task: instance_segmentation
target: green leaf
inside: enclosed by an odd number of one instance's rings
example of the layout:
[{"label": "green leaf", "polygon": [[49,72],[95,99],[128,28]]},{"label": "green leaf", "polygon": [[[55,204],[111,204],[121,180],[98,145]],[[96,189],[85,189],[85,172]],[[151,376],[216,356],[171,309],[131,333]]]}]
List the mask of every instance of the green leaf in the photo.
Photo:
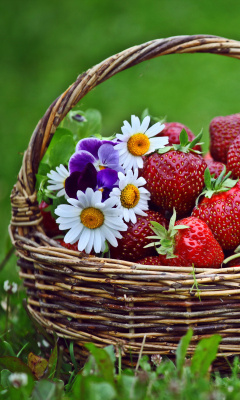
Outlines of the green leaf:
[{"label": "green leaf", "polygon": [[116,357],[114,347],[113,345],[108,345],[110,346],[106,346],[104,349],[108,354],[113,364],[116,362]]},{"label": "green leaf", "polygon": [[145,109],[144,109],[141,115],[141,116],[140,120],[143,121],[143,120],[146,116],[150,116],[149,109],[147,108]]},{"label": "green leaf", "polygon": [[[43,163],[49,165],[50,165],[49,160],[50,154],[52,151],[52,150],[54,151],[55,146],[64,136],[71,137],[73,140],[73,135],[71,131],[70,130],[59,127],[58,127],[55,132],[48,147],[44,156],[41,161],[40,165]],[[57,165],[52,165],[52,167],[57,166],[62,162],[58,160],[58,161]],[[38,167],[41,168],[41,166]]]},{"label": "green leaf", "polygon": [[60,165],[60,164],[67,165],[70,158],[75,151],[75,142],[72,136],[70,135],[64,135],[54,146],[51,150],[49,156],[49,164],[54,168]]},{"label": "green leaf", "polygon": [[38,169],[38,175],[42,176],[46,176],[48,172],[49,173],[50,172],[50,168],[49,164],[42,162],[41,162]]},{"label": "green leaf", "polygon": [[64,394],[64,385],[62,381],[57,382],[53,382],[46,380],[41,380],[36,383],[36,384],[32,393],[32,395],[31,400],[59,400],[61,399],[63,394]]},{"label": "green leaf", "polygon": [[210,366],[216,357],[218,349],[219,344],[221,340],[221,336],[216,334],[217,335],[210,336],[212,337],[202,339],[198,344],[193,355],[191,363],[191,372],[202,377],[206,375],[208,371]]},{"label": "green leaf", "polygon": [[[134,400],[139,398],[136,395],[136,390],[137,384],[139,379],[135,376],[133,374],[133,376],[125,374],[122,374],[117,383],[117,389],[119,396],[120,399],[132,399]],[[143,391],[142,394],[143,396]]]},{"label": "green leaf", "polygon": [[75,357],[74,350],[74,343],[75,342],[71,341],[69,347],[69,351],[72,363],[76,371],[77,369],[78,371],[78,365]]},{"label": "green leaf", "polygon": [[185,129],[181,129],[183,130],[180,133],[179,138],[181,146],[183,146],[183,147],[187,145],[189,143],[188,136],[188,135]]},{"label": "green leaf", "polygon": [[55,375],[56,370],[57,366],[58,356],[58,350],[57,343],[56,343],[50,356],[48,363],[48,373],[47,377],[52,379]]},{"label": "green leaf", "polygon": [[2,341],[1,339],[1,353],[4,354],[4,353],[14,357],[16,357],[16,355],[13,349],[11,344],[9,342],[5,341]]},{"label": "green leaf", "polygon": [[80,395],[84,395],[79,398],[85,400],[112,400],[117,398],[116,395],[116,391],[113,385],[107,381],[106,382],[103,378],[96,376],[87,376],[89,377],[85,377],[84,382],[83,393]]},{"label": "green leaf", "polygon": [[176,220],[176,211],[174,206],[173,211],[173,213],[170,219],[169,224],[169,231],[171,231],[175,228],[174,227]]},{"label": "green leaf", "polygon": [[3,388],[7,388],[9,385],[9,379],[8,381],[9,375],[12,373],[9,370],[5,369],[4,368],[1,372],[0,377],[0,383]]},{"label": "green leaf", "polygon": [[18,358],[9,356],[10,357],[4,356],[2,357],[0,357],[0,366],[4,368],[9,370],[11,372],[21,372],[26,373],[26,374],[31,376],[34,379],[36,379],[30,368]]},{"label": "green leaf", "polygon": [[185,336],[182,337],[178,345],[176,352],[176,364],[177,370],[180,376],[182,375],[184,364],[185,362],[185,358],[187,354],[187,350],[190,343],[191,339],[193,335],[193,330],[191,329],[189,329]]},{"label": "green leaf", "polygon": [[77,140],[81,140],[82,138],[89,137],[95,135],[101,134],[102,132],[102,118],[101,114],[98,110],[94,109],[88,109],[83,115],[85,119],[85,121],[80,124],[77,133]]},{"label": "green leaf", "polygon": [[205,186],[209,188],[211,187],[211,174],[209,168],[207,167],[204,172],[204,178]]},{"label": "green leaf", "polygon": [[[199,144],[200,145],[204,143],[200,143],[200,141],[202,137],[202,131],[200,131],[200,132],[192,141],[191,143],[190,141],[190,148],[192,149],[195,145]],[[200,153],[202,152],[198,152],[196,153]]]},{"label": "green leaf", "polygon": [[110,357],[110,356],[106,350],[102,348],[98,348],[92,343],[88,343],[84,345],[91,353],[93,356],[96,362],[100,372],[103,378],[108,382],[113,383],[114,381],[114,365]]},{"label": "green leaf", "polygon": [[157,238],[161,238],[159,237],[165,238],[168,233],[168,232],[165,227],[164,227],[157,222],[155,221],[150,221],[152,225],[151,228],[153,231],[157,236]]}]

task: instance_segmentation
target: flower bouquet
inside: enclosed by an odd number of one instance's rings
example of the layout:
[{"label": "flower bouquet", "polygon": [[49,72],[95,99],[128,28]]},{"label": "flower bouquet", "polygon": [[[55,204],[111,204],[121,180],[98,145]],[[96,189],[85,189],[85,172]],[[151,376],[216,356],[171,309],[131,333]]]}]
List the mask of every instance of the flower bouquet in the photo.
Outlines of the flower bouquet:
[{"label": "flower bouquet", "polygon": [[[62,158],[66,160],[65,142],[68,141],[68,149],[75,147],[74,153],[70,155],[67,165],[61,164],[47,174],[47,181],[46,176],[38,175],[39,201],[51,199],[54,206],[62,200],[63,204],[58,204],[53,213],[58,216],[56,221],[61,231],[69,230],[64,237],[64,244],[77,244],[77,249],[88,254],[92,252],[96,254],[108,252],[108,244],[116,248],[118,244],[117,240],[122,238],[121,232],[127,231],[127,223],[135,224],[138,216],[147,216],[146,212],[150,198],[150,192],[145,188],[146,180],[138,175],[143,166],[143,158],[168,143],[168,137],[157,137],[165,126],[159,122],[149,127],[150,117],[146,116],[141,123],[138,117],[132,115],[131,123],[124,121],[122,132],[109,139],[100,138],[99,135],[80,139],[75,146],[72,131],[61,128],[55,133],[59,140],[55,140],[55,144],[58,149],[58,154],[64,154]],[[46,153],[40,165],[40,171],[48,168],[51,158],[48,154],[55,153],[54,143]],[[79,124],[84,123],[84,118],[81,123],[81,114],[75,114],[80,120]]]}]

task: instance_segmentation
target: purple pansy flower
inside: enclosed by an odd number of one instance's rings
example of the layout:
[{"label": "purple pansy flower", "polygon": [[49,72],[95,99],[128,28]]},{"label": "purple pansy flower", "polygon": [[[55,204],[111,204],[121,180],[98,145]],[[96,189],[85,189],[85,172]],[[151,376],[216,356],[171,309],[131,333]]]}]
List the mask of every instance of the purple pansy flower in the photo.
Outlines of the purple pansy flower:
[{"label": "purple pansy flower", "polygon": [[118,179],[118,175],[117,171],[108,168],[98,171],[96,169],[92,163],[87,163],[82,171],[73,171],[70,175],[65,182],[65,188],[67,195],[71,198],[77,198],[77,194],[78,190],[85,192],[88,186],[94,190],[94,191],[99,190],[102,192],[102,201],[104,201],[108,198],[111,191],[117,184]]},{"label": "purple pansy flower", "polygon": [[117,144],[111,141],[102,140],[95,138],[86,138],[79,141],[76,147],[76,152],[72,156],[69,161],[69,168],[70,174],[76,171],[80,172],[84,170],[85,166],[89,163],[93,164],[97,171],[107,168],[109,168],[118,172],[123,172],[123,168],[119,165],[119,152],[113,147]]}]

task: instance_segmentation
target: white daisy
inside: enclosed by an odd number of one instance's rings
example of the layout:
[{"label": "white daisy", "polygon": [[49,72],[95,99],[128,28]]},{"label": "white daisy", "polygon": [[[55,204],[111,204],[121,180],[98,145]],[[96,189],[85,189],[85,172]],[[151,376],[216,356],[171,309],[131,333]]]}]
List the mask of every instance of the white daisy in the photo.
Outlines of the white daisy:
[{"label": "white daisy", "polygon": [[111,198],[115,199],[118,207],[121,211],[123,215],[124,220],[127,222],[131,221],[132,223],[136,223],[137,219],[135,214],[144,216],[148,215],[143,211],[148,209],[148,201],[150,198],[150,194],[148,190],[143,187],[139,187],[146,184],[146,180],[142,177],[138,177],[138,171],[136,168],[133,173],[131,169],[127,171],[126,175],[120,172],[118,173],[119,181],[119,187],[113,189],[110,194]]},{"label": "white daisy", "polygon": [[46,186],[48,190],[58,191],[56,195],[57,195],[57,197],[65,196],[65,198],[69,198],[68,197],[65,190],[65,183],[66,179],[70,176],[69,172],[66,168],[66,167],[61,164],[60,163],[60,167],[56,167],[56,171],[52,170],[47,175],[49,179],[48,182],[50,185]]},{"label": "white daisy", "polygon": [[116,134],[116,138],[121,142],[115,145],[115,149],[119,151],[120,164],[122,165],[125,170],[139,168],[143,168],[143,160],[142,156],[149,154],[155,151],[160,148],[162,148],[169,142],[168,137],[154,137],[164,129],[165,125],[159,122],[155,124],[148,128],[150,121],[150,117],[146,115],[141,124],[139,118],[132,114],[131,119],[131,126],[128,121],[124,121],[122,128],[122,134]]},{"label": "white daisy", "polygon": [[123,221],[122,215],[118,207],[116,209],[116,200],[113,198],[109,198],[102,203],[102,191],[94,191],[89,186],[84,194],[81,190],[77,192],[77,199],[69,198],[67,201],[71,204],[69,205],[63,204],[58,206],[54,212],[60,217],[56,220],[59,225],[60,230],[70,229],[64,238],[64,242],[73,244],[78,241],[78,250],[81,251],[85,250],[89,254],[93,248],[96,253],[98,253],[105,250],[105,239],[115,248],[117,245],[117,238],[121,239],[122,237],[119,231],[127,231],[127,226]]}]

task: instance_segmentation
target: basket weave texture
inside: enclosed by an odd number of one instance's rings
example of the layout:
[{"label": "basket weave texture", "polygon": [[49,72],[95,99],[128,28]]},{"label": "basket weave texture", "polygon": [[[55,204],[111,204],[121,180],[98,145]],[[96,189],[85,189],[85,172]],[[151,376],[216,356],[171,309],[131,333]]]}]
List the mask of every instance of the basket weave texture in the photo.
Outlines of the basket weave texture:
[{"label": "basket weave texture", "polygon": [[[98,258],[62,248],[58,243],[45,235],[35,189],[35,175],[38,170],[39,163],[45,152],[58,125],[70,110],[94,87],[121,71],[149,59],[159,56],[178,53],[214,53],[240,59],[240,42],[210,35],[196,35],[192,36],[181,36],[155,40],[130,48],[110,57],[81,75],[77,79],[61,96],[54,101],[36,127],[24,156],[21,169],[11,195],[12,215],[9,232],[19,258],[20,275],[27,290],[27,309],[32,319],[48,334],[55,334],[60,338],[74,340],[76,353],[80,359],[85,357],[84,343],[92,342],[101,347],[112,344],[117,350],[121,349],[122,357],[127,360],[136,358],[140,351],[144,354],[174,355],[179,340],[191,326],[194,332],[189,351],[191,356],[198,341],[215,333],[221,334],[222,338],[219,349],[218,360],[240,354],[240,267],[216,269],[196,269],[194,279],[191,267],[148,266],[119,260]],[[196,281],[200,291],[200,298],[196,286]]]}]

